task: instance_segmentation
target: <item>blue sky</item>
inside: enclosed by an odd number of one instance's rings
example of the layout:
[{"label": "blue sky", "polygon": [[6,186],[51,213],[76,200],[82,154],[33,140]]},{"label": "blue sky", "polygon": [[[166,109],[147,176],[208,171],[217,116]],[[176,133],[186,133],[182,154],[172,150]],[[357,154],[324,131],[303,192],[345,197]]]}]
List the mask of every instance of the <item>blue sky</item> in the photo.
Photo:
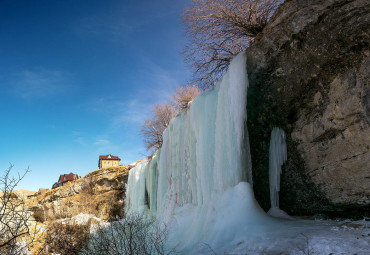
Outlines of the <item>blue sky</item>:
[{"label": "blue sky", "polygon": [[31,171],[18,187],[31,190],[50,187],[58,178],[60,174],[74,172],[82,176],[96,169],[99,155],[111,154],[120,156],[124,165],[145,157],[146,151],[139,132],[142,121],[150,115],[150,110],[153,104],[168,100],[177,85],[184,85],[191,77],[190,70],[184,63],[180,53],[186,41],[180,15],[188,1],[184,0],[106,0],[62,0],[0,0],[0,113],[1,119],[0,174],[9,167],[9,163],[14,164],[13,173],[24,171],[28,166]]}]

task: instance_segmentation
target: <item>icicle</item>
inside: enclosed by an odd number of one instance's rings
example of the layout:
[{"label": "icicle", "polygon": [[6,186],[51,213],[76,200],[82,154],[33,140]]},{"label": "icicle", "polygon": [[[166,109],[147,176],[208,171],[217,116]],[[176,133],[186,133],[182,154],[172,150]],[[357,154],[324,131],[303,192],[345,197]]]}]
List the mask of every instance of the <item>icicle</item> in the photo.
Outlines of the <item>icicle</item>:
[{"label": "icicle", "polygon": [[280,181],[280,177],[282,170],[282,166],[287,159],[287,152],[285,138],[285,133],[282,129],[278,128],[274,128],[271,133],[270,147],[269,152],[269,173],[270,191],[271,207],[275,207],[279,208],[279,201]]},{"label": "icicle", "polygon": [[269,154],[269,174],[270,192],[271,208],[268,213],[269,215],[280,218],[285,218],[292,219],[285,211],[280,210],[279,205],[279,197],[280,185],[281,179],[280,181],[280,176],[282,172],[282,165],[286,162],[287,158],[287,154],[286,137],[285,133],[282,129],[278,128],[273,128],[271,134]]}]

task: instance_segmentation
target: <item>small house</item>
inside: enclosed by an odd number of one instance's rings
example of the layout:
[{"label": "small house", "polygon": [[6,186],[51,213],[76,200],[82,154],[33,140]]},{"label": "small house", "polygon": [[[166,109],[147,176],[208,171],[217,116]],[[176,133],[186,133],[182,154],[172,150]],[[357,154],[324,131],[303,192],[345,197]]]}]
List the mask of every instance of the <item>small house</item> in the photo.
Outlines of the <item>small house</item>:
[{"label": "small house", "polygon": [[111,167],[115,167],[120,165],[120,160],[121,160],[118,156],[114,156],[110,154],[106,155],[100,155],[99,158],[98,165],[99,169],[104,168]]},{"label": "small house", "polygon": [[54,189],[58,187],[64,186],[67,182],[73,181],[78,179],[81,177],[76,174],[72,173],[68,174],[64,174],[60,175],[60,176],[58,180],[58,182],[54,183],[52,187]]}]

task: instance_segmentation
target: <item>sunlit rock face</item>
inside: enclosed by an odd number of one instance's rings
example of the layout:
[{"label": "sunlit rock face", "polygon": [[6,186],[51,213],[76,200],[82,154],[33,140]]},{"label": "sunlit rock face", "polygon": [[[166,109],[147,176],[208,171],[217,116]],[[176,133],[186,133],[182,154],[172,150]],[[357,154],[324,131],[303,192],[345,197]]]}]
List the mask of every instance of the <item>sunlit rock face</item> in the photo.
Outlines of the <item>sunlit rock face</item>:
[{"label": "sunlit rock face", "polygon": [[370,6],[366,0],[328,0],[291,0],[284,3],[276,12],[267,26],[247,51],[249,84],[248,99],[248,119],[254,179],[255,196],[265,210],[269,208],[268,162],[268,138],[274,126],[283,128],[287,134],[288,161],[282,170],[280,200],[281,208],[291,214],[307,214],[324,213],[334,216],[353,216],[354,211],[358,211],[360,216],[370,208],[370,90],[369,86],[370,26]]},{"label": "sunlit rock face", "polygon": [[77,215],[81,213],[86,213],[91,214],[104,220],[108,220],[115,219],[117,216],[122,217],[123,212],[122,208],[124,205],[123,197],[125,193],[125,188],[123,184],[128,178],[128,172],[131,166],[121,166],[117,167],[113,167],[100,169],[92,172],[83,177],[55,189],[40,191],[27,199],[26,202],[34,213],[34,217],[38,221],[53,220],[59,218],[69,218]]}]

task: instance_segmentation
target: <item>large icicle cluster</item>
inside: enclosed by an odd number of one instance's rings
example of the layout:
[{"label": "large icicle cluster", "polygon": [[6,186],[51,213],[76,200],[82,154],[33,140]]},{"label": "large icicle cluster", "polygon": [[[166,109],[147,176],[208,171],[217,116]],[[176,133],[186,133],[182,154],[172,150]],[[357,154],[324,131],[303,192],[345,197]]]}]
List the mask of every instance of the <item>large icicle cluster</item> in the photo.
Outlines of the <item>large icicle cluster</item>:
[{"label": "large icicle cluster", "polygon": [[[247,221],[255,222],[257,217],[265,217],[254,198],[252,189],[250,184],[252,180],[248,134],[245,134],[247,88],[248,84],[246,69],[246,55],[242,53],[233,59],[227,72],[219,83],[212,89],[196,97],[188,111],[184,111],[171,121],[169,127],[164,131],[163,145],[150,161],[144,161],[130,171],[126,201],[126,213],[137,212],[147,212],[161,221],[177,227],[179,236],[172,239],[180,240],[183,247],[188,247],[206,237],[220,245],[220,241],[233,241],[241,225]],[[216,224],[221,224],[220,228],[215,229]]]}]

